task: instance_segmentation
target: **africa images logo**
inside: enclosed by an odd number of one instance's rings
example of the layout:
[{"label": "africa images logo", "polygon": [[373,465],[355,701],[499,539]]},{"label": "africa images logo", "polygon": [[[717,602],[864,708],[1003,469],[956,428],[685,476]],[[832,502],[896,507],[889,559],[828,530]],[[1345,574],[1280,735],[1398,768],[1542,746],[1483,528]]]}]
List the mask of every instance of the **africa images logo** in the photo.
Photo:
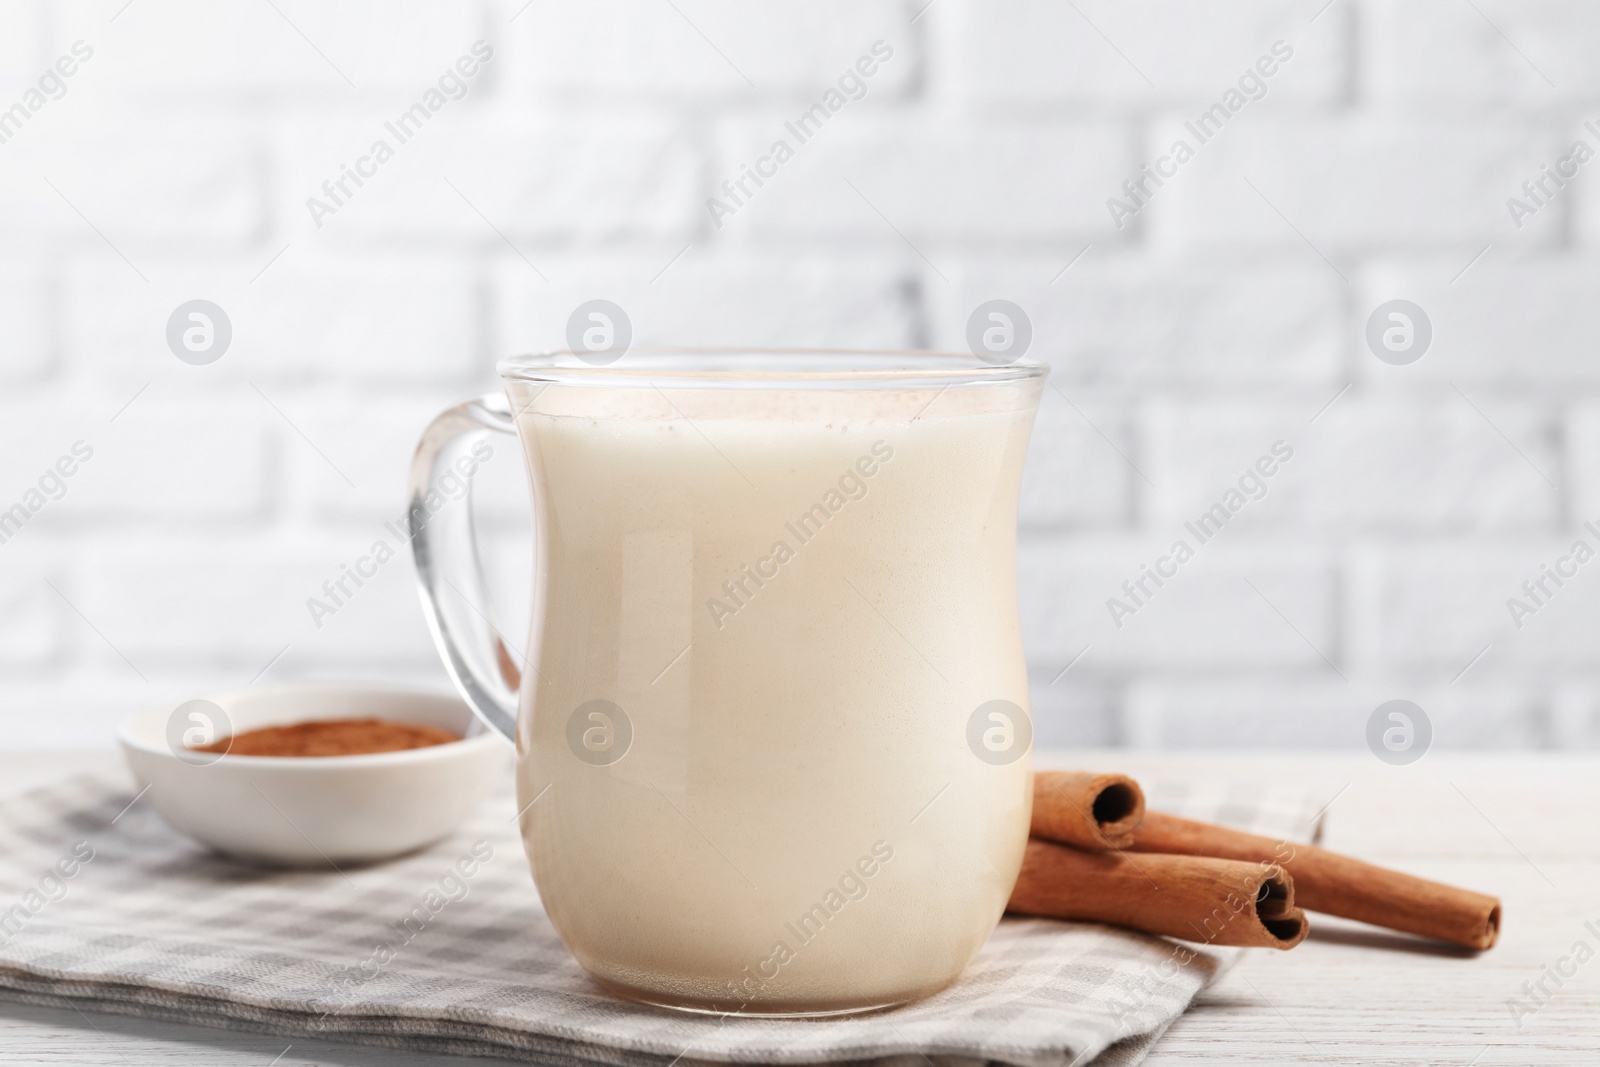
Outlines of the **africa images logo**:
[{"label": "africa images logo", "polygon": [[353,167],[341,162],[339,175],[323,182],[321,190],[325,199],[314,196],[306,198],[306,208],[316,228],[321,230],[325,217],[336,215],[368,180],[376,176],[380,167],[395,158],[397,149],[415,137],[432,117],[452,101],[468,96],[471,81],[494,56],[494,49],[486,42],[480,39],[471,46],[470,55],[463,55],[421,94],[420,98],[393,120],[384,122],[384,129],[394,140],[380,136],[371,143],[367,152],[356,159]]},{"label": "africa images logo", "polygon": [[753,165],[741,163],[739,175],[722,181],[721,196],[706,199],[707,209],[718,230],[723,227],[725,217],[737,214],[766,182],[779,174],[779,168],[795,158],[797,148],[815,137],[830,118],[844,109],[849,102],[862,100],[869,92],[868,80],[895,55],[893,47],[879,39],[870,47],[870,54],[863,55],[837,79],[837,88],[829,87],[820,99],[783,127],[790,137],[776,137],[767,152],[756,159]]}]

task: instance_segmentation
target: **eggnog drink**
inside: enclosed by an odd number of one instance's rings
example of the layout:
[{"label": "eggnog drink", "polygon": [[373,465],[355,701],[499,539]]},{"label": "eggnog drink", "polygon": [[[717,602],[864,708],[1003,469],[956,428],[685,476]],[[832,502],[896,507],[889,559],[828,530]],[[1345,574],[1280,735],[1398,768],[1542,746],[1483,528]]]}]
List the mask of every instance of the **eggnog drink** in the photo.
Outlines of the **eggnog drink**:
[{"label": "eggnog drink", "polygon": [[[829,1012],[902,1002],[940,989],[959,973],[1000,918],[1019,866],[1030,816],[1026,678],[1016,611],[1014,544],[1018,484],[1040,384],[1037,380],[855,391],[508,385],[538,510],[535,624],[520,696],[518,790],[531,866],[550,919],[588,971],[618,991],[660,1004],[755,1013]],[[1018,709],[1020,738],[1005,733],[998,757],[971,742],[975,711],[996,700]]]}]

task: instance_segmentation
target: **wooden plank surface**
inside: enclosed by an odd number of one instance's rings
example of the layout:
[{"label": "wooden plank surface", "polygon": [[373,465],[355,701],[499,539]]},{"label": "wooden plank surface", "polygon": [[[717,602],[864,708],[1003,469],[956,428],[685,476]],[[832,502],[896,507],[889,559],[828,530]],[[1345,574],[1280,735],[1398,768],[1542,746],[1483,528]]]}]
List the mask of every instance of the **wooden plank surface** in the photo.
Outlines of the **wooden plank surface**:
[{"label": "wooden plank surface", "polygon": [[1158,1066],[1199,1063],[1457,1064],[1461,1065],[1600,1064],[1600,956],[1579,968],[1542,1008],[1518,1021],[1507,1003],[1570,953],[1580,938],[1599,951],[1600,940],[1583,925],[1600,917],[1600,757],[1526,753],[1433,755],[1410,767],[1389,767],[1369,756],[1177,755],[1095,753],[1082,761],[1147,777],[1196,778],[1224,774],[1239,780],[1303,781],[1337,798],[1328,813],[1323,844],[1381,864],[1498,895],[1504,902],[1503,932],[1495,950],[1474,956],[1323,916],[1313,916],[1313,934],[1291,953],[1253,951],[1176,1022],[1145,1062]]},{"label": "wooden plank surface", "polygon": [[[1600,1064],[1600,939],[1584,925],[1600,922],[1600,756],[1534,753],[1432,754],[1411,767],[1389,767],[1365,754],[1183,753],[1092,752],[1041,755],[1040,765],[1126,770],[1150,782],[1216,780],[1300,786],[1330,800],[1324,844],[1382,863],[1500,895],[1506,904],[1500,946],[1476,957],[1318,915],[1310,939],[1290,953],[1253,951],[1170,1029],[1146,1062],[1159,1067],[1181,1064],[1456,1064],[1461,1065]],[[356,1067],[491,1064],[503,1061],[399,1054],[325,1042],[297,1042],[99,1014],[36,1008],[0,997],[0,1063],[265,1065],[318,1064]],[[0,753],[0,791],[22,789],[63,774],[118,764],[112,753]],[[1514,1018],[1513,997],[1533,1003],[1523,984],[1542,980],[1551,993],[1533,1013]],[[1597,956],[1578,965],[1572,951],[1583,940]],[[1573,971],[1556,986],[1550,969]]]}]

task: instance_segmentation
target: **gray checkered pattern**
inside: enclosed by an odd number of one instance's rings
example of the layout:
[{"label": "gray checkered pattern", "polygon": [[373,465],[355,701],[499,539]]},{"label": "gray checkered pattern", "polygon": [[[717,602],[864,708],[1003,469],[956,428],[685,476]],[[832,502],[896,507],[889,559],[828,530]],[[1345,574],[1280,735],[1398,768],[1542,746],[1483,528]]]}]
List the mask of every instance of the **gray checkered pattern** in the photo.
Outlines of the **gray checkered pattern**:
[{"label": "gray checkered pattern", "polygon": [[[1191,999],[1238,957],[1239,950],[1209,948],[1165,981],[1159,971],[1174,943],[1103,926],[1006,919],[956,985],[920,1003],[888,1012],[819,1022],[701,1016],[644,1007],[608,996],[591,982],[565,949],[541,910],[511,818],[514,808],[507,785],[452,839],[416,855],[356,870],[297,872],[256,869],[221,859],[167,827],[150,807],[116,778],[83,776],[0,802],[0,919],[46,901],[0,936],[0,988],[13,998],[209,1025],[440,1052],[508,1056],[549,1064],[656,1067],[701,1061],[785,1064],[860,1061],[910,1065],[977,1060],[1044,1067],[1135,1064]],[[1304,840],[1315,808],[1308,798],[1220,785],[1211,789],[1150,790],[1161,808]],[[448,903],[407,939],[396,926],[480,840],[493,848],[461,899]],[[46,872],[85,840],[95,856],[72,877],[33,898]],[[382,966],[372,956],[381,943],[396,953]]]}]

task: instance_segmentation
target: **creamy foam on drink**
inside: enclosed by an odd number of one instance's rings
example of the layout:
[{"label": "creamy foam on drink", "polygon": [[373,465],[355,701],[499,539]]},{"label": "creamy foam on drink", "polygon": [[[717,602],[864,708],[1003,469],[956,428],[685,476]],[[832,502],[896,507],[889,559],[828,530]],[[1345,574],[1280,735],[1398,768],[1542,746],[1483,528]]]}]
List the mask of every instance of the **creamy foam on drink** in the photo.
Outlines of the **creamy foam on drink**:
[{"label": "creamy foam on drink", "polygon": [[518,785],[523,817],[534,874],[552,921],[584,965],[600,978],[646,999],[758,1011],[828,1010],[841,1004],[894,1003],[940,989],[960,971],[1000,917],[1020,864],[1031,804],[1028,755],[1000,764],[978,758],[968,744],[968,718],[987,701],[1029,702],[1016,613],[1014,543],[1016,496],[1038,382],[861,393],[512,387],[541,518],[535,632],[523,684]]}]

